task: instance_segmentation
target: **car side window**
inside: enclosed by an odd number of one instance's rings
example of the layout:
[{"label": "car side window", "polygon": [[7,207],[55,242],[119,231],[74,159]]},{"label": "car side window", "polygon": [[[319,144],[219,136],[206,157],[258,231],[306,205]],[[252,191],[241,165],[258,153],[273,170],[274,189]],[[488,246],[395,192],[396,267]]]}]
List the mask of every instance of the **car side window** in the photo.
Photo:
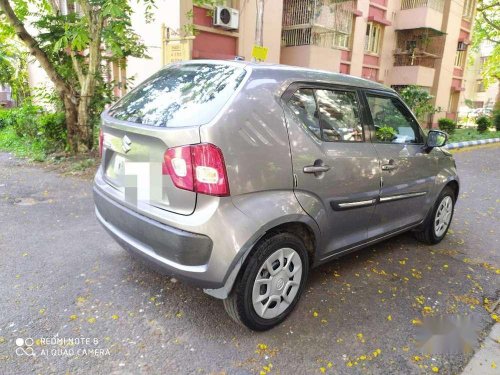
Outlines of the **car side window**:
[{"label": "car side window", "polygon": [[322,139],[329,142],[338,141],[343,141],[358,142],[363,141],[363,129],[360,117],[358,102],[356,93],[352,91],[332,90],[316,90],[316,97],[320,114],[320,122],[322,130]]},{"label": "car side window", "polygon": [[321,139],[321,131],[318,112],[313,90],[311,89],[298,89],[293,95],[288,102],[288,106],[292,111],[307,128],[310,131],[319,139]]},{"label": "car side window", "polygon": [[394,97],[367,94],[367,99],[376,133],[376,142],[382,142],[395,143],[418,144],[423,142],[422,135],[418,124],[410,113],[401,102],[400,100]]}]

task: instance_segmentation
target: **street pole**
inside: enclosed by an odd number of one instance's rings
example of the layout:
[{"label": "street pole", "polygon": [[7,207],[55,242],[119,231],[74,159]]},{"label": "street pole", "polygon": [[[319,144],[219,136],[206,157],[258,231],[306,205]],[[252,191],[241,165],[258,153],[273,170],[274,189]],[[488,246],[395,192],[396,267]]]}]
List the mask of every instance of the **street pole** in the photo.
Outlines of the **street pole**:
[{"label": "street pole", "polygon": [[[259,46],[263,46],[263,33],[264,11],[264,0],[256,0],[257,11],[256,16],[256,24],[255,41],[255,45]],[[253,60],[255,61],[255,57]]]}]

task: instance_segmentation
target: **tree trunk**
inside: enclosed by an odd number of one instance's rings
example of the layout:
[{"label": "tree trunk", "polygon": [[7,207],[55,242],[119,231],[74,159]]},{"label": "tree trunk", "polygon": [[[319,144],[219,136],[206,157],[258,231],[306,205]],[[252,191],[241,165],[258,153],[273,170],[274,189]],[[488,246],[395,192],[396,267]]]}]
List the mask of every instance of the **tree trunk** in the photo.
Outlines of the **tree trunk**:
[{"label": "tree trunk", "polygon": [[81,132],[79,131],[77,106],[78,102],[77,97],[74,90],[60,75],[46,53],[40,47],[38,43],[26,29],[24,25],[17,16],[11,6],[8,0],[0,0],[0,8],[8,21],[13,28],[18,38],[25,44],[29,51],[37,60],[46,73],[49,78],[53,83],[56,90],[62,99],[64,104],[68,138],[68,142],[72,152],[77,153],[81,151],[87,151],[88,149],[81,141]]},{"label": "tree trunk", "polygon": [[81,96],[78,107],[78,124],[80,145],[78,146],[81,148],[86,148],[87,151],[92,149],[93,143],[93,136],[90,122],[89,113],[90,96]]},{"label": "tree trunk", "polygon": [[62,97],[63,100],[65,115],[68,143],[70,148],[72,152],[77,153],[81,148],[78,141],[78,115],[77,106],[72,98],[67,96]]}]

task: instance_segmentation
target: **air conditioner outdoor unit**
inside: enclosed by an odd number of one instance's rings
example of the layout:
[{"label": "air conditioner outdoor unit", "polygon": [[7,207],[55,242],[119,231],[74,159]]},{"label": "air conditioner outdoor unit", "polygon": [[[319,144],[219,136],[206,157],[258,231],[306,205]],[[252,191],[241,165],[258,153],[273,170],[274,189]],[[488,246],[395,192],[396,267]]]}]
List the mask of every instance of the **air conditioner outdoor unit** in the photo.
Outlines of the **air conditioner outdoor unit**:
[{"label": "air conditioner outdoor unit", "polygon": [[225,7],[215,7],[213,15],[213,25],[230,30],[238,29],[239,25],[239,11],[236,9]]}]

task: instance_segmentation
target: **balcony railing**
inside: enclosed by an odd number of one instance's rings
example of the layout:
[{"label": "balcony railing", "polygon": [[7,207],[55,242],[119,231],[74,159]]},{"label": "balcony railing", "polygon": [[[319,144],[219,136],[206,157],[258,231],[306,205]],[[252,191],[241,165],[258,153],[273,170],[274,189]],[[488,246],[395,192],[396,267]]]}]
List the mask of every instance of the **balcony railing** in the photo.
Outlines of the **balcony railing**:
[{"label": "balcony railing", "polygon": [[423,7],[427,7],[436,10],[443,13],[445,1],[443,0],[402,0],[401,3],[401,10],[411,9],[416,8]]},{"label": "balcony railing", "polygon": [[285,0],[283,7],[282,30],[282,46],[288,46],[313,45],[322,47],[333,48],[348,48],[350,44],[350,40],[353,26],[354,10],[356,9],[356,0]]}]

